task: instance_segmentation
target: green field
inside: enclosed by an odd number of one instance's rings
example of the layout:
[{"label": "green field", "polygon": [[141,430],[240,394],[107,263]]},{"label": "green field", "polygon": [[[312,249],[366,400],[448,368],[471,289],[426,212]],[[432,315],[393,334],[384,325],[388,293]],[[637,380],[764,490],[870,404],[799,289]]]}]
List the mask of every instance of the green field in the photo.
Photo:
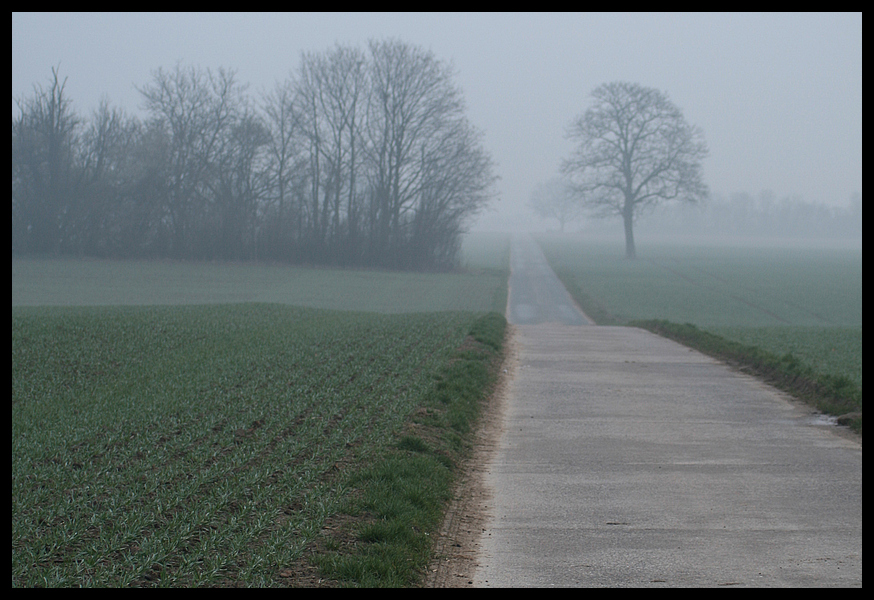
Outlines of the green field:
[{"label": "green field", "polygon": [[690,323],[731,340],[751,344],[778,355],[790,353],[822,374],[846,377],[858,385],[862,385],[862,249],[786,248],[655,245],[641,247],[637,261],[623,258],[622,243],[593,242],[577,236],[538,236],[540,243],[551,265],[589,312],[602,314],[604,320],[619,322],[660,318],[678,323]]},{"label": "green field", "polygon": [[451,488],[454,463],[464,455],[481,396],[490,384],[503,332],[507,258],[488,243],[466,248],[469,272],[431,275],[293,268],[282,266],[13,259],[12,364],[12,586],[190,586],[393,585],[414,585],[430,557],[431,540]]},{"label": "green field", "polygon": [[87,259],[21,259],[12,260],[12,306],[159,305],[241,303],[274,303],[330,309],[388,313],[414,312],[503,310],[506,303],[506,273],[496,269],[481,269],[476,272],[422,274],[378,271],[305,268],[281,265],[130,261]]},{"label": "green field", "polygon": [[[451,489],[454,465],[464,456],[481,397],[489,387],[500,349],[507,292],[509,236],[469,236],[462,249],[464,269],[456,273],[419,274],[306,268],[277,265],[13,258],[12,357],[12,586],[210,586],[415,585],[431,555],[431,541]],[[538,238],[550,262],[585,309],[607,323],[653,318],[693,324],[726,338],[795,357],[819,372],[861,383],[861,253],[815,250],[641,247],[639,261],[625,261],[620,244],[591,243],[568,235]]]}]

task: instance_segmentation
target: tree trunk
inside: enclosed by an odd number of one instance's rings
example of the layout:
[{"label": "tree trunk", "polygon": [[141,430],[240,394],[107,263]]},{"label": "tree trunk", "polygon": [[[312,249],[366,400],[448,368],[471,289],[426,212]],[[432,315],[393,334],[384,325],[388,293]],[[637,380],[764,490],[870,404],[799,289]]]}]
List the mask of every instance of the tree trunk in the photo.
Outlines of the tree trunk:
[{"label": "tree trunk", "polygon": [[626,258],[631,259],[636,258],[636,252],[633,233],[633,209],[626,207],[623,214],[626,244]]}]

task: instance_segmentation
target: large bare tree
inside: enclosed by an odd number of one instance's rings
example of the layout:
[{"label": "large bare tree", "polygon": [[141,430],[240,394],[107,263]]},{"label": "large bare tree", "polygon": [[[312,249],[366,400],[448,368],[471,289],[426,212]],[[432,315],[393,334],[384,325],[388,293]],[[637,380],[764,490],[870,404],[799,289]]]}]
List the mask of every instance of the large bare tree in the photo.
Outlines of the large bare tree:
[{"label": "large bare tree", "polygon": [[708,191],[701,174],[701,161],[707,154],[707,147],[700,129],[687,124],[680,109],[673,104],[664,92],[632,83],[614,82],[597,87],[592,93],[595,102],[585,113],[574,120],[567,131],[567,137],[578,144],[570,158],[562,163],[562,171],[572,179],[583,203],[603,215],[617,214],[623,217],[626,240],[626,256],[633,259],[636,255],[632,225],[641,210],[667,200],[694,202],[706,198]]}]

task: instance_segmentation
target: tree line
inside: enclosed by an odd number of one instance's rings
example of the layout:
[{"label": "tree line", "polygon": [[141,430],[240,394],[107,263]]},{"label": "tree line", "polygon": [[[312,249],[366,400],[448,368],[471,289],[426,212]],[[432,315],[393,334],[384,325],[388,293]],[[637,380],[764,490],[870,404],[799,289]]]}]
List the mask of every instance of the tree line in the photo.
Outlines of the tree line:
[{"label": "tree line", "polygon": [[[728,194],[714,193],[705,201],[694,203],[666,203],[645,212],[635,228],[639,233],[652,237],[689,236],[716,239],[724,238],[785,239],[821,239],[862,240],[862,195],[856,192],[842,205],[833,206],[807,201],[797,195],[778,198],[771,190],[763,190],[757,196],[744,191]],[[590,230],[585,224],[590,216],[585,206],[575,194],[571,183],[564,178],[556,177],[536,185],[530,196],[528,206],[535,213],[563,231]],[[611,229],[600,224],[596,228],[600,234]]]},{"label": "tree line", "polygon": [[862,240],[862,194],[854,194],[842,205],[833,206],[807,201],[799,196],[786,196],[779,199],[772,191],[764,190],[755,195],[745,192],[737,192],[729,194],[714,194],[710,201],[697,205],[675,205],[660,207],[640,222],[640,231],[648,235],[691,235],[713,238],[800,239],[821,239]]},{"label": "tree line", "polygon": [[103,100],[88,119],[76,114],[65,91],[65,81],[54,68],[48,86],[35,86],[33,96],[17,99],[18,113],[12,124],[12,254],[63,254],[117,257],[164,257],[184,259],[268,260],[405,269],[446,269],[455,266],[464,224],[487,204],[493,193],[493,162],[482,146],[482,135],[466,118],[463,98],[450,67],[431,53],[400,41],[370,41],[366,50],[339,45],[324,52],[303,53],[298,69],[254,101],[232,70],[177,65],[171,70],[158,69],[139,91],[146,117],[140,120]]}]

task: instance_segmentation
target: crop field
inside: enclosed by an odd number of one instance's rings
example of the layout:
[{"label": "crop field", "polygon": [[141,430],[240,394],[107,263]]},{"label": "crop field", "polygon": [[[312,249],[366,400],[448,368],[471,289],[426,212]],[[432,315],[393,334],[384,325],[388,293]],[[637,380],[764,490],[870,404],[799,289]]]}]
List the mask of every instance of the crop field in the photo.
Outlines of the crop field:
[{"label": "crop field", "polygon": [[757,346],[779,355],[790,353],[820,372],[848,378],[862,385],[862,250],[810,248],[762,248],[650,245],[641,247],[637,261],[625,260],[621,243],[594,242],[571,236],[542,236],[538,239],[551,265],[570,288],[588,297],[590,311],[604,310],[604,315],[617,321],[659,319],[692,324],[732,340]]},{"label": "crop field", "polygon": [[14,586],[278,584],[343,500],[347,476],[390,443],[435,382],[435,375],[463,340],[475,318],[475,313],[383,315],[246,304],[208,307],[14,308],[12,334],[12,577]]},{"label": "crop field", "polygon": [[[469,273],[418,274],[295,268],[282,266],[36,259],[13,260],[12,356],[12,584],[19,586],[260,586],[317,585],[323,576],[334,585],[410,585],[423,565],[451,483],[453,461],[459,457],[480,396],[488,384],[484,357],[493,355],[504,319],[487,312],[506,303],[506,257],[489,242],[466,248]],[[478,332],[491,321],[491,341]]]},{"label": "crop field", "polygon": [[[319,269],[280,265],[199,263],[193,262],[21,258],[12,260],[12,306],[103,305],[167,305],[240,303],[247,302],[274,303],[330,309],[388,313],[445,311],[504,311],[506,303],[506,272],[495,268],[455,273],[409,273],[357,270]],[[480,257],[477,248],[472,253],[472,262]],[[485,261],[497,260],[484,253]]]}]

